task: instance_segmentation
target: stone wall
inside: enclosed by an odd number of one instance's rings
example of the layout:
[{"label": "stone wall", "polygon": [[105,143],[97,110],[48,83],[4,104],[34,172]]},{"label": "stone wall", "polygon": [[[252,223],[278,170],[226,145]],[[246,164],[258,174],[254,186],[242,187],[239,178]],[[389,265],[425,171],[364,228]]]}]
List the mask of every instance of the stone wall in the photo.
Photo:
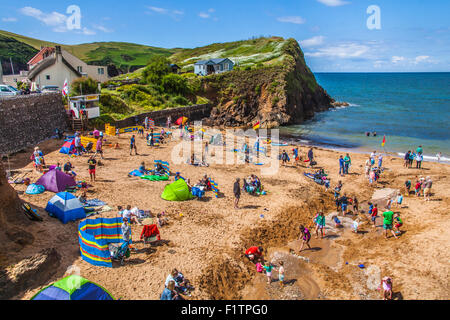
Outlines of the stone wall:
[{"label": "stone wall", "polygon": [[5,98],[0,98],[0,154],[8,154],[20,151],[26,148],[37,144],[55,135],[56,128],[63,130],[67,130],[67,117],[60,93],[49,93],[47,94],[38,94]]},{"label": "stone wall", "polygon": [[183,116],[189,118],[190,121],[201,120],[205,118],[209,118],[213,107],[211,104],[204,104],[202,105],[197,105],[186,107],[166,109],[142,114],[119,121],[110,124],[119,128],[123,128],[136,125],[137,124],[142,124],[144,121],[146,116],[154,120],[156,125],[165,125],[168,117],[170,116],[173,124],[176,120]]}]

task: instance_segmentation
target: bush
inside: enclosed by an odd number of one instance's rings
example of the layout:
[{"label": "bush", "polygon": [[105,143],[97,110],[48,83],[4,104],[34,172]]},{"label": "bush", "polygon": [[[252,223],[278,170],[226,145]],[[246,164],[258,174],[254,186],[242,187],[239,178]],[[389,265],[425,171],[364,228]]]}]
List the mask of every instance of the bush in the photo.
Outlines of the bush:
[{"label": "bush", "polygon": [[85,77],[76,79],[72,82],[70,95],[72,96],[76,96],[94,94],[98,93],[98,82],[95,80],[89,77],[90,78],[83,78]]},{"label": "bush", "polygon": [[142,81],[148,84],[152,83],[160,85],[164,76],[170,74],[170,61],[166,57],[160,56],[153,56],[146,68],[142,71]]},{"label": "bush", "polygon": [[123,100],[118,97],[114,95],[108,94],[102,94],[100,97],[100,103],[101,113],[120,113],[125,114],[131,112],[130,108],[128,106]]},{"label": "bush", "polygon": [[173,94],[182,95],[188,94],[189,90],[186,78],[176,74],[169,74],[164,76],[161,82],[161,84],[165,92]]}]

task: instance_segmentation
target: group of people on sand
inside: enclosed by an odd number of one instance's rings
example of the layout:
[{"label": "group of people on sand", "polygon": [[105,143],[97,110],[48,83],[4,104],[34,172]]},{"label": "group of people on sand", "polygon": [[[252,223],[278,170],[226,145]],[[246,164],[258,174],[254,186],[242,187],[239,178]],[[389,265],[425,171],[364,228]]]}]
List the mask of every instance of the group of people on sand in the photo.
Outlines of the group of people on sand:
[{"label": "group of people on sand", "polygon": [[378,155],[376,151],[373,151],[366,161],[365,164],[365,175],[367,179],[368,179],[370,184],[377,184],[381,175],[384,170],[383,166],[383,155],[381,154]]},{"label": "group of people on sand", "polygon": [[191,297],[191,291],[195,289],[190,283],[190,281],[184,277],[182,273],[176,269],[173,269],[166,279],[165,284],[165,288],[161,295],[161,300],[185,300],[183,296]]},{"label": "group of people on sand", "polygon": [[404,160],[404,167],[407,168],[412,168],[413,166],[414,161],[416,161],[416,169],[421,169],[422,167],[422,163],[424,159],[423,154],[423,148],[424,147],[420,146],[416,149],[416,151],[409,150],[405,153]]},{"label": "group of people on sand", "polygon": [[[297,166],[301,164],[303,160],[303,156],[301,155],[298,147],[296,145],[296,147],[292,149],[292,158],[294,162],[294,165]],[[314,152],[312,147],[310,147],[306,155],[307,159],[303,161],[308,163],[308,167],[312,168],[317,164],[314,157]],[[291,161],[291,159],[287,151],[283,150],[280,154],[279,156],[279,160],[281,160],[283,165],[285,165]]]},{"label": "group of people on sand", "polygon": [[270,285],[273,281],[272,274],[273,270],[278,271],[278,280],[282,288],[285,284],[285,270],[283,261],[278,261],[278,265],[275,265],[268,260],[264,259],[263,254],[264,250],[262,247],[252,246],[245,251],[245,255],[249,260],[255,264],[256,271],[259,273],[265,273],[267,278],[267,284]]},{"label": "group of people on sand", "polygon": [[[430,201],[432,192],[433,181],[430,176],[425,177],[427,178],[422,177],[418,178],[416,175],[415,179],[414,188],[414,193],[416,197],[423,197],[426,201]],[[405,183],[405,187],[407,194],[408,195],[409,195],[411,190],[412,184],[411,180],[406,180]]]}]

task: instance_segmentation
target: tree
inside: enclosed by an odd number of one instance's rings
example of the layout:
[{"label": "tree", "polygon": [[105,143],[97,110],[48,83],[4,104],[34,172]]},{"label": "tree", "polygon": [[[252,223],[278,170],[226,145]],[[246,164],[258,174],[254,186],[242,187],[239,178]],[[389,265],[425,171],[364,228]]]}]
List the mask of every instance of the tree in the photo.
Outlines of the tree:
[{"label": "tree", "polygon": [[146,68],[144,69],[143,74],[143,80],[148,84],[152,83],[155,84],[160,85],[164,76],[170,74],[170,61],[166,57],[162,56],[153,56]]},{"label": "tree", "polygon": [[98,82],[95,80],[89,77],[89,78],[82,77],[77,79],[72,82],[70,94],[72,96],[95,94],[98,92]]},{"label": "tree", "polygon": [[179,75],[170,73],[172,74],[165,75],[162,79],[161,84],[164,89],[165,92],[173,94],[184,95],[188,93],[189,92],[187,80],[183,77]]}]

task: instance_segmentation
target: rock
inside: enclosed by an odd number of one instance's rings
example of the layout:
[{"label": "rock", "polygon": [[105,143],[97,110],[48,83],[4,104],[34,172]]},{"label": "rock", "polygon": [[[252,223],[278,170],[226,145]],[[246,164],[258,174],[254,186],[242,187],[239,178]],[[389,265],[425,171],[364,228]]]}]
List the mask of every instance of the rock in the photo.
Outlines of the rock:
[{"label": "rock", "polygon": [[336,101],[332,103],[332,106],[337,107],[346,107],[350,106],[350,104],[346,102],[338,102]]},{"label": "rock", "polygon": [[56,272],[60,265],[61,257],[54,247],[50,249],[46,249],[35,255],[21,261],[8,270],[0,270],[0,299],[6,300],[15,296],[28,289],[37,287],[45,284]]}]

